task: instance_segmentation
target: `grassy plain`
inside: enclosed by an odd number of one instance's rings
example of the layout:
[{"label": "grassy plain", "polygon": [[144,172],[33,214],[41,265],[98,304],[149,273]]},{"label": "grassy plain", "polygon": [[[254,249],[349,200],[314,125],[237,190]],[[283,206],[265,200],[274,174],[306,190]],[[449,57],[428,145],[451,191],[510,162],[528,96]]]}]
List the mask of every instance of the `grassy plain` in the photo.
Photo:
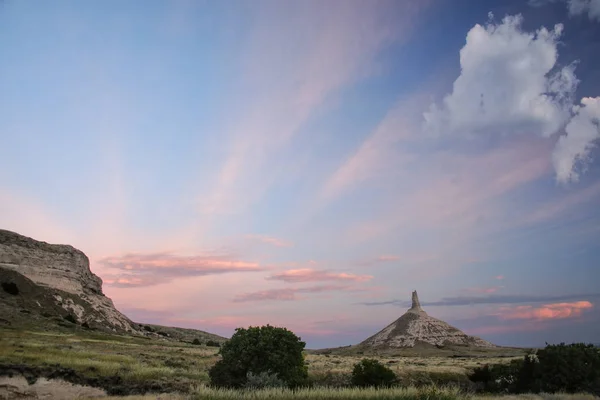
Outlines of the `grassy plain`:
[{"label": "grassy plain", "polygon": [[[372,399],[425,400],[444,399],[453,400],[490,398],[463,395],[455,389],[440,389],[443,385],[468,383],[467,374],[473,368],[484,364],[508,362],[515,357],[488,354],[484,357],[408,357],[397,354],[378,355],[378,359],[395,371],[405,388],[373,390],[342,388],[349,383],[352,366],[364,356],[358,355],[315,354],[309,351],[306,356],[310,376],[315,385],[314,389],[297,391],[275,390],[242,392],[238,391],[216,390],[207,387],[208,371],[218,358],[218,348],[164,339],[110,335],[88,331],[54,332],[0,328],[0,375],[22,375],[32,382],[38,377],[53,379],[62,379],[75,384],[102,387],[110,395],[130,395],[147,393],[171,393],[159,397],[165,399],[205,399],[209,400],[242,399],[304,399],[308,400],[329,399]],[[544,397],[526,396],[506,397],[502,399],[538,400],[594,399],[590,396],[569,397],[548,395]],[[146,399],[159,398],[157,394],[126,398],[133,399]]]}]

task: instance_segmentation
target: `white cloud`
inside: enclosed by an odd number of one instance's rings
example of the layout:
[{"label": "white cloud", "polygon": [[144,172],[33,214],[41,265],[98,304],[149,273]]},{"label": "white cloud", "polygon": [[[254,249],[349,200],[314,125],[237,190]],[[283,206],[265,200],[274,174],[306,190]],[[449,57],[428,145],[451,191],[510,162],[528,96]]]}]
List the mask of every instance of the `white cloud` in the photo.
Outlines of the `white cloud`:
[{"label": "white cloud", "polygon": [[541,7],[551,3],[561,2],[566,1],[568,5],[569,16],[578,16],[587,13],[588,17],[592,20],[596,19],[600,22],[600,0],[529,0],[528,4],[533,7]]},{"label": "white cloud", "polygon": [[586,13],[591,20],[598,19],[596,20],[600,21],[600,0],[569,0],[568,6],[570,15],[580,15]]},{"label": "white cloud", "polygon": [[[600,98],[583,98],[580,105],[574,105],[573,95],[579,82],[574,73],[574,64],[557,68],[557,44],[563,28],[559,23],[550,31],[543,27],[532,33],[521,30],[522,16],[506,16],[500,24],[477,25],[468,32],[465,45],[460,52],[461,73],[454,83],[452,92],[443,99],[442,105],[432,104],[424,116],[426,130],[439,134],[534,134],[546,137],[566,132],[558,141],[553,154],[553,161],[557,182],[578,181],[580,172],[585,169],[590,160],[590,152],[600,135],[598,123],[600,116]],[[571,11],[575,1],[570,2]]]},{"label": "white cloud", "polygon": [[592,98],[586,97],[581,100],[581,106],[574,106],[573,108],[575,115],[565,127],[566,135],[561,136],[557,144],[553,153],[553,161],[557,176],[559,182],[577,181],[579,178],[579,173],[576,169],[584,170],[590,161],[590,151],[595,146],[595,142],[600,138],[600,97]]},{"label": "white cloud", "polygon": [[429,111],[424,113],[426,129],[438,133],[457,133],[470,134],[494,131],[500,133],[534,132],[547,137],[555,133],[569,120],[573,93],[578,83],[572,65],[556,70],[557,53],[557,42],[564,27],[559,23],[550,31],[543,27],[532,33],[521,31],[522,16],[505,16],[500,24],[489,23],[485,27],[477,24],[468,32],[465,45],[460,52],[461,74],[454,83],[452,93],[444,97],[442,106],[432,104]]}]

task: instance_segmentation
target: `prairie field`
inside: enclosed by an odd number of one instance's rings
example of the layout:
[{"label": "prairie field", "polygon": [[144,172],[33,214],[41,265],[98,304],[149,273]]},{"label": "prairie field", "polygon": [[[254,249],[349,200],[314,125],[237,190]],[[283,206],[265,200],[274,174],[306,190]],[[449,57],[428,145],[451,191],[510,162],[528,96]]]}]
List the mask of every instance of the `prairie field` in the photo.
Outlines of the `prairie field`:
[{"label": "prairie field", "polygon": [[[484,364],[508,362],[515,357],[506,356],[470,357],[410,357],[390,354],[378,356],[379,360],[393,370],[400,379],[403,387],[382,390],[348,388],[353,365],[362,359],[360,355],[306,354],[306,360],[313,388],[292,391],[280,389],[247,391],[209,389],[208,369],[219,359],[218,348],[176,341],[104,334],[87,331],[59,332],[7,329],[3,327],[0,331],[0,376],[24,376],[31,385],[39,378],[64,381],[84,387],[89,386],[103,389],[104,395],[115,396],[105,398],[150,399],[281,399],[407,399],[485,399],[492,398],[465,394],[464,388],[469,383],[467,374],[471,369]],[[563,399],[593,399],[593,396],[542,395],[538,396],[505,396],[504,399],[556,400]]]}]

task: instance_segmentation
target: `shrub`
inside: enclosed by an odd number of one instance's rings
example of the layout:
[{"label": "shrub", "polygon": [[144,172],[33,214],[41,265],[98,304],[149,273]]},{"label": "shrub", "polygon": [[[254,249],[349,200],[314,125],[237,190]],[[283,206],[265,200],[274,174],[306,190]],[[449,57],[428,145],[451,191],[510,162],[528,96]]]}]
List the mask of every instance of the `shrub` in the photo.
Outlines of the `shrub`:
[{"label": "shrub", "polygon": [[538,351],[536,355],[528,357],[523,366],[529,370],[523,371],[524,378],[528,379],[528,387],[524,388],[536,392],[546,392],[550,393],[561,392],[573,393],[586,392],[600,394],[600,351],[592,344],[577,343],[567,345],[563,343],[556,345],[548,345],[543,349]]},{"label": "shrub", "polygon": [[220,343],[216,341],[212,340],[208,340],[206,344],[207,346],[212,347],[220,347]]},{"label": "shrub", "polygon": [[396,382],[396,377],[393,371],[386,366],[382,364],[377,360],[373,359],[363,359],[353,367],[351,383],[361,387],[368,387],[372,386],[377,387],[388,387],[392,385]]},{"label": "shrub", "polygon": [[277,374],[264,371],[258,374],[255,374],[249,371],[246,376],[246,381],[243,387],[247,389],[256,389],[279,388],[286,386],[284,381],[278,378]]},{"label": "shrub", "polygon": [[193,345],[201,345],[201,343],[199,339],[197,338],[195,338],[192,342]]},{"label": "shrub", "polygon": [[241,388],[248,382],[248,372],[259,375],[264,372],[275,375],[289,387],[295,387],[305,384],[307,380],[307,370],[302,352],[306,344],[301,339],[289,330],[266,325],[261,327],[237,328],[232,338],[221,346],[219,353],[222,357],[209,371],[210,380],[212,385],[219,387]]},{"label": "shrub", "polygon": [[594,346],[581,343],[566,345],[562,343],[558,345],[548,345],[536,353],[530,352],[521,360],[514,360],[509,364],[486,366],[475,369],[469,377],[471,381],[479,383],[483,390],[491,392],[523,393],[528,392],[538,393],[542,392],[549,393],[563,392],[572,393],[586,392],[600,395],[600,352]]}]

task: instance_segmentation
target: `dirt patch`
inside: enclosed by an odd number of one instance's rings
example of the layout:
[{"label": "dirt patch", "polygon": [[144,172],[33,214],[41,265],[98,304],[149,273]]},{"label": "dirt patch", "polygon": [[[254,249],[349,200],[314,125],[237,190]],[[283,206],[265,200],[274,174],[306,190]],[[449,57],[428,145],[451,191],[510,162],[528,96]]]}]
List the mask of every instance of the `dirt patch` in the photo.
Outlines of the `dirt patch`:
[{"label": "dirt patch", "polygon": [[151,393],[184,392],[188,391],[190,387],[184,387],[176,382],[147,381],[143,382],[131,382],[125,381],[119,376],[96,377],[86,376],[71,369],[58,366],[42,366],[40,367],[17,364],[0,364],[0,377],[23,377],[29,385],[33,385],[41,378],[52,380],[61,380],[76,385],[98,388],[105,390],[107,394],[115,396],[121,396]]}]

